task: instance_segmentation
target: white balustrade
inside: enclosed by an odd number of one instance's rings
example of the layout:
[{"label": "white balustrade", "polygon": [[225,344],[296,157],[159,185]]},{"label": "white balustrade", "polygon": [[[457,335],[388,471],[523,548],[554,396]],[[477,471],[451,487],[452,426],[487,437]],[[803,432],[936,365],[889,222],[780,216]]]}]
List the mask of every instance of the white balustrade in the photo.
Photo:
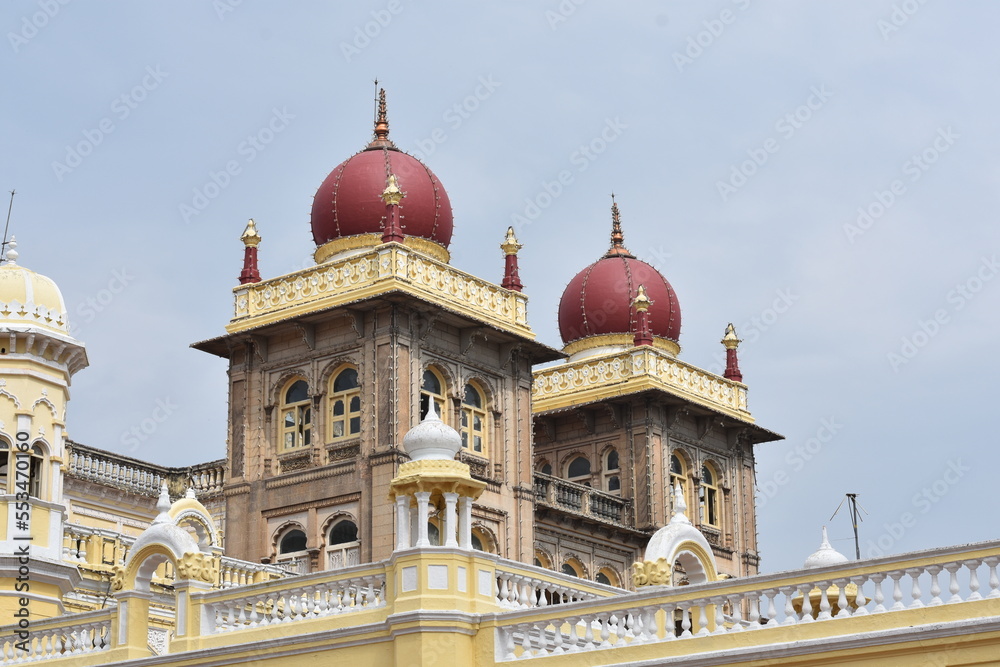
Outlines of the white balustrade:
[{"label": "white balustrade", "polygon": [[385,575],[370,575],[335,581],[318,581],[301,586],[251,593],[245,596],[217,601],[212,600],[218,593],[209,594],[204,599],[206,617],[210,632],[214,634],[325,617],[338,614],[374,609],[385,605]]},{"label": "white balustrade", "polygon": [[[504,660],[523,659],[627,645],[635,645],[749,631],[808,623],[828,622],[875,613],[890,614],[938,604],[955,604],[1000,596],[999,556],[982,559],[962,559],[942,564],[903,567],[870,574],[827,573],[812,580],[791,585],[764,586],[760,590],[706,593],[704,597],[674,601],[687,593],[683,587],[623,596],[618,606],[613,606],[618,598],[604,598],[567,591],[564,587],[515,573],[498,572],[497,596],[500,606],[520,612],[497,629],[497,654]],[[569,601],[581,601],[571,612],[529,622],[522,620],[529,608],[537,611],[569,593]],[[950,599],[942,603],[939,577],[947,574]],[[980,576],[988,578],[989,593],[981,593]],[[843,565],[844,572],[858,567],[857,562]],[[705,585],[707,591],[723,583]],[[751,579],[741,579],[739,583],[745,586]],[[774,581],[777,575],[760,576]],[[601,606],[600,611],[586,611]],[[892,603],[886,608],[887,596]]]},{"label": "white balustrade", "polygon": [[[91,653],[108,650],[110,646],[110,636],[111,618],[109,610],[98,613],[79,614],[79,622],[53,628],[31,627],[29,639],[23,641],[11,636],[4,637],[0,643],[3,658],[1,664],[6,665],[60,658],[70,655]],[[96,614],[106,617],[99,620],[92,620]],[[26,651],[18,646],[27,647]]]}]

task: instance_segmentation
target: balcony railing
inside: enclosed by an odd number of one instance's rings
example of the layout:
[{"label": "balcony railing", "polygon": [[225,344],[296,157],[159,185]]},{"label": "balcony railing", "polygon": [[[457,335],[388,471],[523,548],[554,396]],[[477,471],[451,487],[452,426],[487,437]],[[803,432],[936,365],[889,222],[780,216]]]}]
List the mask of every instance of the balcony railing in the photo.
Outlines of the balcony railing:
[{"label": "balcony railing", "polygon": [[534,489],[537,502],[562,510],[601,521],[629,528],[634,526],[631,500],[600,491],[586,486],[541,473],[535,472],[534,477]]},{"label": "balcony railing", "polygon": [[157,497],[163,482],[185,488],[193,488],[199,496],[221,493],[225,478],[225,460],[213,461],[186,468],[172,468],[148,464],[116,454],[70,442],[68,449],[69,461],[69,474],[74,477],[114,485],[141,495]]},{"label": "balcony railing", "polygon": [[[497,630],[497,655],[505,661],[740,633],[883,614],[1000,598],[1000,580],[996,571],[1000,558],[1000,543],[996,542],[844,564],[813,570],[773,574],[677,588],[658,588],[614,598],[581,602],[570,608],[549,609],[547,613],[513,612]],[[908,627],[917,619],[900,617],[896,624],[886,619],[877,628]],[[847,624],[842,631],[845,635],[855,635],[859,626]],[[836,636],[836,625],[824,631],[824,636]],[[964,618],[958,610],[946,615],[950,619]],[[748,638],[740,640],[741,647],[755,643]],[[982,592],[984,580],[988,582],[989,591]],[[969,614],[974,618],[977,612],[970,607]],[[761,644],[773,641],[762,636]]]}]

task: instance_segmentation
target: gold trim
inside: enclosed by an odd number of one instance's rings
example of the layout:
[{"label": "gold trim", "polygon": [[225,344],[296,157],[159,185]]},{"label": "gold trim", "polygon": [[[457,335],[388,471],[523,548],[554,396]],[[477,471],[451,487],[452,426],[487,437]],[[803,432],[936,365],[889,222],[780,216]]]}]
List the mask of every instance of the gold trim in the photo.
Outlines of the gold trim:
[{"label": "gold trim", "polygon": [[[615,334],[603,334],[590,336],[570,342],[563,347],[563,352],[568,355],[572,355],[578,352],[605,346],[620,345],[630,348],[634,347],[634,334],[617,333]],[[653,335],[653,347],[673,356],[677,356],[681,351],[678,342]]]},{"label": "gold trim", "polygon": [[[367,233],[337,238],[318,247],[314,253],[314,259],[317,264],[322,264],[338,254],[347,251],[372,248],[382,245],[381,234]],[[450,262],[450,253],[447,248],[438,243],[420,237],[410,236],[404,236],[403,244],[435,259],[446,264]]]}]

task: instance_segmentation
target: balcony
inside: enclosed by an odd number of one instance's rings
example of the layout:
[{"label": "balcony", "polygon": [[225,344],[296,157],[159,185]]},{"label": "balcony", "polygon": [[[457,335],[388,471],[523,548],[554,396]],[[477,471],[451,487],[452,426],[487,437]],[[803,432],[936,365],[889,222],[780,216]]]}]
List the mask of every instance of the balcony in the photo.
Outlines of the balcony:
[{"label": "balcony", "polygon": [[621,527],[634,529],[633,505],[631,500],[600,491],[587,486],[578,484],[545,474],[536,472],[534,476],[534,490],[537,503],[572,514]]}]

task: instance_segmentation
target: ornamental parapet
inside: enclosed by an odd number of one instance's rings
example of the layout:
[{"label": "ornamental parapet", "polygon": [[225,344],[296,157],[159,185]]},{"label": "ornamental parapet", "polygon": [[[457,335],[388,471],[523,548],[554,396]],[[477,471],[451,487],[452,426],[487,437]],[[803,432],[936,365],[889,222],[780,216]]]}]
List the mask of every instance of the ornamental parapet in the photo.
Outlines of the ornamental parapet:
[{"label": "ornamental parapet", "polygon": [[540,413],[567,408],[616,396],[632,394],[651,389],[659,389],[749,423],[755,422],[747,407],[747,386],[700,369],[653,347],[643,346],[630,349],[577,360],[534,371],[533,391],[533,413]]},{"label": "ornamental parapet", "polygon": [[234,315],[226,330],[231,334],[392,292],[408,294],[439,305],[446,309],[484,322],[496,328],[533,340],[534,334],[527,322],[527,297],[479,278],[399,243],[388,243],[358,254],[257,283],[250,283],[234,288]]}]

